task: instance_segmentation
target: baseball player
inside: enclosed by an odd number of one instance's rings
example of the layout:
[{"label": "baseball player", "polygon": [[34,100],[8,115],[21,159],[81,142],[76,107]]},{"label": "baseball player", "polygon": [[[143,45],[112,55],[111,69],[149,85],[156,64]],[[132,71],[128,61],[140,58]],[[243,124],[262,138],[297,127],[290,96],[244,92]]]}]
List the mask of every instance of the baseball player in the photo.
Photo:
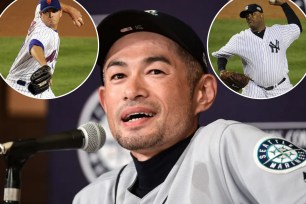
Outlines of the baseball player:
[{"label": "baseball player", "polygon": [[[11,68],[6,80],[9,85],[21,93],[28,96],[43,99],[54,98],[55,96],[51,89],[51,77],[54,71],[56,62],[58,55],[60,43],[60,39],[57,30],[58,25],[63,11],[67,12],[71,17],[75,25],[79,26],[83,25],[83,21],[79,11],[72,7],[64,4],[61,5],[58,0],[41,0],[36,9],[34,19],[29,27],[27,36],[23,45]],[[48,68],[44,72],[48,72],[49,76],[45,81],[38,81],[38,84],[34,87],[32,83],[34,75],[38,76],[36,72],[43,68]]]},{"label": "baseball player", "polygon": [[240,14],[240,18],[245,18],[249,28],[233,36],[226,45],[216,52],[211,53],[213,56],[218,58],[218,68],[220,72],[220,76],[226,72],[226,65],[230,57],[235,55],[241,58],[243,66],[244,74],[251,78],[247,86],[242,91],[243,95],[254,98],[266,98],[275,97],[288,91],[293,87],[288,76],[288,64],[286,56],[286,51],[292,42],[297,39],[302,31],[302,26],[297,16],[287,3],[283,0],[276,0],[274,3],[270,2],[271,5],[276,6],[281,6],[288,20],[288,25],[274,25],[269,27],[265,25],[263,8],[257,4],[248,4]]},{"label": "baseball player", "polygon": [[200,39],[189,26],[172,16],[156,11],[125,10],[113,14],[105,18],[98,26],[99,40],[99,54],[98,63],[101,68],[102,85],[99,89],[99,99],[107,116],[112,134],[121,146],[131,151],[133,161],[120,169],[104,174],[77,194],[72,204],[122,203],[127,204],[168,204],[237,203],[284,203],[306,203],[305,178],[306,152],[293,144],[280,138],[276,138],[253,127],[233,121],[218,120],[204,127],[199,126],[199,114],[207,109],[213,104],[216,94],[216,78],[207,72],[205,49]]}]

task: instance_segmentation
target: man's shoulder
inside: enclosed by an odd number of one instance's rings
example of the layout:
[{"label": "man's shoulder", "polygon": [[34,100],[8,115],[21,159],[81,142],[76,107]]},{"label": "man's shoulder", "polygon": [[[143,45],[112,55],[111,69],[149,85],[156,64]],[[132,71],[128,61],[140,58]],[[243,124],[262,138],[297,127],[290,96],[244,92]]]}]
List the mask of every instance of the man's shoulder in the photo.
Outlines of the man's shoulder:
[{"label": "man's shoulder", "polygon": [[285,30],[283,29],[290,31],[293,29],[298,29],[299,31],[299,26],[297,24],[291,23],[293,24],[287,24],[283,25],[279,24],[275,24],[270,27],[267,27],[268,29],[273,30]]},{"label": "man's shoulder", "polygon": [[54,32],[54,30],[49,27],[40,19],[39,20],[38,18],[37,23],[36,29],[41,30],[47,32]]},{"label": "man's shoulder", "polygon": [[233,35],[231,39],[233,40],[244,39],[247,37],[250,37],[252,33],[250,30],[251,29],[247,29],[240,31],[241,32],[234,34],[236,35]]},{"label": "man's shoulder", "polygon": [[58,39],[59,39],[59,36],[57,32],[47,26],[39,19],[40,20],[34,21],[33,21],[28,31],[28,33],[27,37],[30,39],[37,39],[46,43],[49,42],[53,43],[54,42]]},{"label": "man's shoulder", "polygon": [[[94,197],[102,194],[108,194],[114,190],[113,188],[114,188],[120,169],[116,169],[105,173],[103,174],[91,183],[85,187],[76,195],[74,203],[78,203],[81,200],[85,202],[85,201],[90,200],[91,197]],[[128,164],[122,173],[120,177],[121,178],[128,177],[132,175],[135,171],[135,167],[131,164]]]},{"label": "man's shoulder", "polygon": [[220,145],[225,141],[235,141],[238,139],[239,143],[235,143],[235,145],[239,145],[240,144],[244,145],[247,143],[251,142],[250,137],[254,139],[254,140],[258,140],[268,134],[265,133],[261,130],[251,125],[232,120],[228,120],[220,119],[213,122],[206,126],[202,127],[198,130],[198,134],[201,135],[205,135],[206,139],[204,140],[210,140]]},{"label": "man's shoulder", "polygon": [[246,128],[253,128],[258,129],[254,127],[245,123],[239,122],[240,121],[231,120],[219,119],[215,121],[207,125],[208,126],[203,126],[202,129],[213,130],[218,130],[223,132],[228,129],[234,129],[238,127],[239,128],[243,127]]},{"label": "man's shoulder", "polygon": [[222,152],[226,155],[239,155],[247,161],[252,160],[254,156],[253,154],[264,141],[275,140],[284,140],[280,136],[274,135],[270,133],[264,131],[252,125],[235,121],[221,119],[214,122],[204,127],[199,129],[197,139],[196,143],[195,141],[196,146],[203,146],[208,143],[207,147],[212,153],[217,155],[222,154]]},{"label": "man's shoulder", "polygon": [[110,184],[115,182],[117,175],[119,171],[120,170],[115,170],[104,173],[95,180],[91,183],[89,184],[80,191],[79,194],[87,194],[87,192],[91,192],[99,190],[99,189],[107,187],[106,183],[107,184]]},{"label": "man's shoulder", "polygon": [[45,25],[41,20],[42,19],[36,19],[34,20],[33,20],[30,27],[29,28],[28,33],[31,34],[39,34],[49,32],[51,32],[50,28]]}]

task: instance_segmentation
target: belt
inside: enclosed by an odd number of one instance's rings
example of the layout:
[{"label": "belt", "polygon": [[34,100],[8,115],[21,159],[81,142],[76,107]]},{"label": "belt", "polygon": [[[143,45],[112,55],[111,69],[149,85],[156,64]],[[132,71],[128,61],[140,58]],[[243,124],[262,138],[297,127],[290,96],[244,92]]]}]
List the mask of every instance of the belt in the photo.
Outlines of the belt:
[{"label": "belt", "polygon": [[26,84],[26,81],[21,80],[17,80],[17,84],[23,86],[27,85]]},{"label": "belt", "polygon": [[282,79],[282,80],[275,85],[267,87],[265,87],[258,85],[256,86],[260,86],[259,87],[264,89],[268,91],[271,90],[272,90],[281,84],[287,79],[285,78]]}]

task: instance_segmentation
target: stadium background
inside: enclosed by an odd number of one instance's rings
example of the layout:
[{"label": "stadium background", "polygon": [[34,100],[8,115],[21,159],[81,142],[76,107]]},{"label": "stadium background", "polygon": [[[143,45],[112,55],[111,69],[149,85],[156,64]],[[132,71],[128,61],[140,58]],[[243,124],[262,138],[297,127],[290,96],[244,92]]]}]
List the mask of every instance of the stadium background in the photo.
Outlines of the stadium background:
[{"label": "stadium background", "polygon": [[[0,143],[22,138],[42,137],[50,133],[54,133],[76,128],[80,124],[87,119],[100,121],[104,114],[99,108],[95,94],[97,88],[100,83],[98,67],[96,67],[92,74],[82,86],[72,93],[64,97],[48,101],[31,99],[18,94],[5,84],[4,80],[0,80]],[[283,96],[267,100],[253,100],[242,97],[230,91],[219,82],[218,97],[211,109],[201,115],[201,124],[204,125],[219,118],[231,119],[253,124],[265,130],[281,135],[306,148],[306,116],[305,95],[306,83],[304,79],[290,92]],[[74,195],[89,182],[81,167],[78,151],[61,151],[63,152],[41,153],[31,158],[24,167],[22,174],[23,182],[21,199],[24,204],[42,203],[59,204],[71,203]],[[214,1],[214,3],[206,3],[201,0],[186,0],[172,1],[150,0],[146,1],[138,0],[129,1],[119,0],[114,1],[96,0],[80,0],[79,2],[85,7],[97,22],[107,14],[125,8],[148,9],[157,9],[179,17],[194,28],[205,44],[210,25],[214,17],[226,1]],[[5,163],[2,157],[0,163],[0,176],[3,176],[0,180],[0,186],[3,186]],[[0,5],[2,9],[7,5],[7,1],[1,0]],[[4,196],[0,188],[0,198]],[[0,33],[4,32],[1,27]]]}]

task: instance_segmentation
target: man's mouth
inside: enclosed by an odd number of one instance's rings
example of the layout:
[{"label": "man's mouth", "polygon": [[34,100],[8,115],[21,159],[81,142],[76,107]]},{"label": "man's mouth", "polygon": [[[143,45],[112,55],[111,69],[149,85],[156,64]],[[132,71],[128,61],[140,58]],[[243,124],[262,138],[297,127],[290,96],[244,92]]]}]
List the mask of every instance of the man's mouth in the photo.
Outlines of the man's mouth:
[{"label": "man's mouth", "polygon": [[145,118],[150,118],[154,116],[155,114],[156,113],[140,112],[134,112],[136,113],[127,114],[127,115],[122,117],[122,121],[125,122],[131,122],[139,120]]}]

